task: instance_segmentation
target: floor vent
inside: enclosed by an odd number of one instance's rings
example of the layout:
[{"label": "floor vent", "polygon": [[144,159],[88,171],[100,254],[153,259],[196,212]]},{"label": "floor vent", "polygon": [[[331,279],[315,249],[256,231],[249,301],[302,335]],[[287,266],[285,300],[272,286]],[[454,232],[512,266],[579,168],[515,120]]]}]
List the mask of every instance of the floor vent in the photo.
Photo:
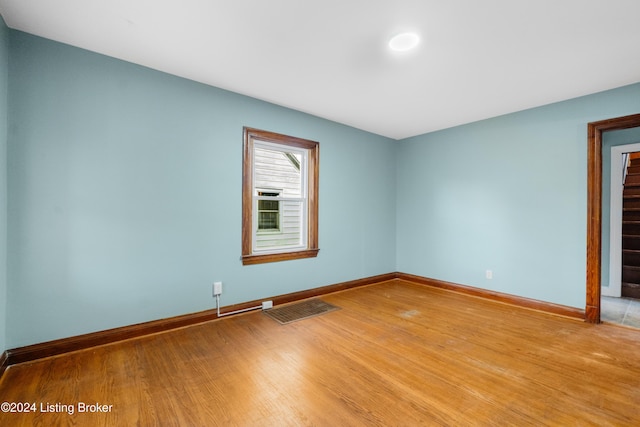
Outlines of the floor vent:
[{"label": "floor vent", "polygon": [[339,309],[340,308],[319,299],[310,299],[297,303],[277,308],[262,311],[267,315],[282,324],[286,324],[297,321],[313,317]]}]

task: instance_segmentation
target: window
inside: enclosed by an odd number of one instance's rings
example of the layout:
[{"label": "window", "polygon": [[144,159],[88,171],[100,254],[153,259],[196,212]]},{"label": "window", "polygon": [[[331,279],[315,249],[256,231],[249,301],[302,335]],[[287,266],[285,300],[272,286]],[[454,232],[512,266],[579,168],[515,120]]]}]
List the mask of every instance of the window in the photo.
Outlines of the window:
[{"label": "window", "polygon": [[313,257],[318,256],[318,171],[319,149],[317,142],[250,128],[244,128],[243,181],[242,260],[244,265]]}]

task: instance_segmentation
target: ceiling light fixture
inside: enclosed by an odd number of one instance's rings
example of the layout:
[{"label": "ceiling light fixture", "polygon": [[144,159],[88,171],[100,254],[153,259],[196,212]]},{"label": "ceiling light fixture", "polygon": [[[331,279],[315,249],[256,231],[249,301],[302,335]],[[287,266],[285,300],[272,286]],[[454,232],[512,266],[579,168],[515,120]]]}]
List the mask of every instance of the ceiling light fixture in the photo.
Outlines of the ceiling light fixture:
[{"label": "ceiling light fixture", "polygon": [[394,51],[400,52],[404,52],[412,49],[416,47],[420,40],[419,36],[415,33],[411,32],[407,32],[398,34],[391,38],[389,42],[389,47]]}]

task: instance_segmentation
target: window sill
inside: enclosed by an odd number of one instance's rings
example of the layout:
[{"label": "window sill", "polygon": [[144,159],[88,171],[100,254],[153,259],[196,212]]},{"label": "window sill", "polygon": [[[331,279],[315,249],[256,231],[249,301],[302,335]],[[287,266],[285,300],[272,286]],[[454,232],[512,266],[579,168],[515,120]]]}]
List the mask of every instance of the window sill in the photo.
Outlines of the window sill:
[{"label": "window sill", "polygon": [[319,250],[318,248],[314,249],[308,249],[299,251],[275,253],[244,255],[241,259],[243,265],[249,265],[265,263],[276,262],[291,260],[317,257]]}]

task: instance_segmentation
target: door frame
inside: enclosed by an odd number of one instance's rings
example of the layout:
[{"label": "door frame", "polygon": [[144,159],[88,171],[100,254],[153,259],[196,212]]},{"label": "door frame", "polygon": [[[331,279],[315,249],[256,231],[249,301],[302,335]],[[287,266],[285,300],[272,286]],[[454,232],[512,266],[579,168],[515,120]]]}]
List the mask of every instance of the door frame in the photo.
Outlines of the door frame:
[{"label": "door frame", "polygon": [[590,323],[600,323],[601,273],[601,265],[602,235],[601,231],[602,211],[602,136],[604,132],[640,127],[640,114],[625,116],[588,123],[587,130],[587,252],[586,279],[586,297],[585,320]]}]

